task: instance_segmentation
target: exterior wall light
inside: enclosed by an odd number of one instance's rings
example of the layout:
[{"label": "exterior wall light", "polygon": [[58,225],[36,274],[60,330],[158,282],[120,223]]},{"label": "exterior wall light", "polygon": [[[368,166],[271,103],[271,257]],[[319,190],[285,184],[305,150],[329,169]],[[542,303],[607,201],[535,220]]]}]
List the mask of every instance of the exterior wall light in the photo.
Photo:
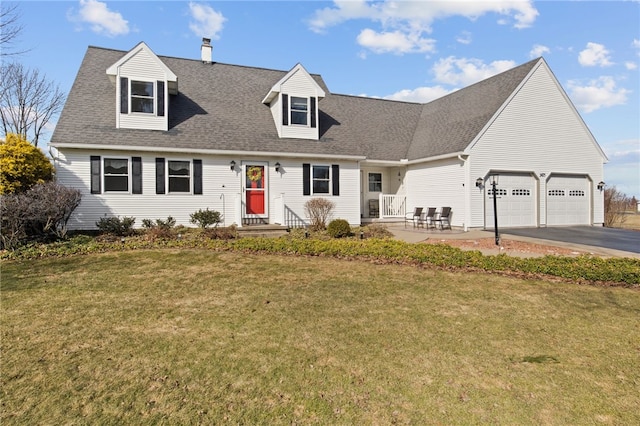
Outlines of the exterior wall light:
[{"label": "exterior wall light", "polygon": [[281,166],[282,165],[278,162],[276,162],[275,165],[275,170],[276,172],[280,172]]},{"label": "exterior wall light", "polygon": [[233,171],[235,170],[236,163],[233,159],[230,163],[230,170]]},{"label": "exterior wall light", "polygon": [[605,182],[601,181],[597,184],[597,189],[601,191],[603,190],[605,186]]},{"label": "exterior wall light", "polygon": [[475,185],[476,187],[480,187],[482,186],[484,182],[483,178],[480,177],[476,179]]}]

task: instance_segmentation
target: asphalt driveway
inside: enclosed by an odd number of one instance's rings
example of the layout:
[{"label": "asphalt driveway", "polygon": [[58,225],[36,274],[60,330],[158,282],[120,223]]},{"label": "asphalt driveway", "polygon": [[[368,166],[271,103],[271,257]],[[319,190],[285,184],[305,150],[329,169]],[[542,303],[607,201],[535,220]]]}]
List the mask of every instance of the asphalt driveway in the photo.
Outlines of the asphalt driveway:
[{"label": "asphalt driveway", "polygon": [[512,235],[570,243],[591,246],[600,247],[617,250],[635,253],[640,253],[640,232],[636,231],[612,228],[589,226],[577,226],[573,227],[522,228],[517,228],[500,230],[501,235]]}]

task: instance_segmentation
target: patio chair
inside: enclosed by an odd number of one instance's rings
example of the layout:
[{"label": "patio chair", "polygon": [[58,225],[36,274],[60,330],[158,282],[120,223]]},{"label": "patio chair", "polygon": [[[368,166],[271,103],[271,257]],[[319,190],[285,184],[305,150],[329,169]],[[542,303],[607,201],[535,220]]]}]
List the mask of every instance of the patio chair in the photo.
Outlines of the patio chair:
[{"label": "patio chair", "polygon": [[408,222],[411,222],[414,228],[420,225],[420,219],[422,215],[423,208],[421,207],[415,207],[413,214],[408,214],[405,218],[405,229]]},{"label": "patio chair", "polygon": [[371,199],[368,201],[369,205],[369,217],[379,217],[379,199]]},{"label": "patio chair", "polygon": [[439,215],[438,215],[432,220],[435,222],[434,226],[435,228],[435,224],[439,224],[441,230],[445,229],[445,227],[449,229],[451,229],[450,219],[451,213],[451,207],[443,207]]},{"label": "patio chair", "polygon": [[427,230],[428,229],[432,226],[435,230],[435,225],[434,220],[436,217],[436,208],[432,207],[429,207],[425,216],[419,220],[426,226]]}]

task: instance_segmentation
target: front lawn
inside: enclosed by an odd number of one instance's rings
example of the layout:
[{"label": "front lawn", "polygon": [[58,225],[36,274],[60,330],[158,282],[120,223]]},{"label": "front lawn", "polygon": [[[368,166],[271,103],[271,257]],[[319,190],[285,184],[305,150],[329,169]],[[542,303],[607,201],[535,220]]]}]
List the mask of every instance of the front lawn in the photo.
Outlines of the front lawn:
[{"label": "front lawn", "polygon": [[2,262],[2,361],[1,368],[2,424],[395,424],[640,424],[640,386],[640,293],[637,288],[583,286],[569,283],[525,280],[497,275],[439,271],[392,264],[376,265],[363,261],[191,249],[141,250],[34,260]]}]

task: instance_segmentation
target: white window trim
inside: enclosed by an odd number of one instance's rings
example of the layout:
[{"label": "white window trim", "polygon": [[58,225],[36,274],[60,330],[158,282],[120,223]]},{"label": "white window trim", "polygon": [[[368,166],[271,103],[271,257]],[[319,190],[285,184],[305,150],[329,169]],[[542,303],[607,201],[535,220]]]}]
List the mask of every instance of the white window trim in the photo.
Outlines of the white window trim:
[{"label": "white window trim", "polygon": [[[332,195],[333,175],[332,177],[333,172],[331,164],[311,164],[311,177],[310,175],[311,180],[310,185],[311,183],[311,195],[321,195],[325,196],[328,195]],[[314,177],[314,167],[327,167],[329,171],[328,188],[327,192],[315,192],[315,188],[314,183],[316,180]],[[324,179],[321,181],[325,181]]]},{"label": "white window trim", "polygon": [[[132,162],[131,158],[126,157],[112,156],[107,157],[102,157],[101,174],[103,193],[108,194],[132,194]],[[106,179],[107,176],[125,176],[123,175],[107,175],[105,163],[108,160],[122,160],[127,161],[127,191],[121,191],[107,190]]]},{"label": "white window trim", "polygon": [[[289,118],[288,123],[289,121],[289,126],[307,128],[311,126],[311,105],[310,96],[304,96],[300,95],[288,94],[289,98],[288,112]],[[293,107],[293,98],[297,98],[306,99],[306,124],[293,124],[293,112],[303,112],[301,111],[295,110],[291,107]]]},{"label": "white window trim", "polygon": [[[384,192],[382,191],[383,179],[383,173],[379,172],[368,172],[367,176],[368,192],[371,193],[375,193]],[[380,175],[380,179],[379,182],[377,181],[373,182],[369,179],[372,174]],[[379,183],[380,185],[380,190],[371,190],[371,185],[372,183]]]},{"label": "white window trim", "polygon": [[[129,115],[152,116],[157,116],[157,85],[156,80],[143,79],[139,78],[128,78],[128,101]],[[153,88],[152,102],[153,112],[150,113],[144,112],[133,111],[132,104],[132,98],[135,96],[141,98],[148,99],[148,97],[133,95],[132,87],[134,82],[151,83]]]},{"label": "white window trim", "polygon": [[[193,195],[193,160],[184,158],[166,158],[165,160],[166,174],[165,181],[166,195]],[[170,162],[187,162],[189,165],[189,177],[188,175],[189,183],[189,191],[170,191],[170,168],[169,166]],[[177,177],[184,178],[181,176],[175,176]]]}]

